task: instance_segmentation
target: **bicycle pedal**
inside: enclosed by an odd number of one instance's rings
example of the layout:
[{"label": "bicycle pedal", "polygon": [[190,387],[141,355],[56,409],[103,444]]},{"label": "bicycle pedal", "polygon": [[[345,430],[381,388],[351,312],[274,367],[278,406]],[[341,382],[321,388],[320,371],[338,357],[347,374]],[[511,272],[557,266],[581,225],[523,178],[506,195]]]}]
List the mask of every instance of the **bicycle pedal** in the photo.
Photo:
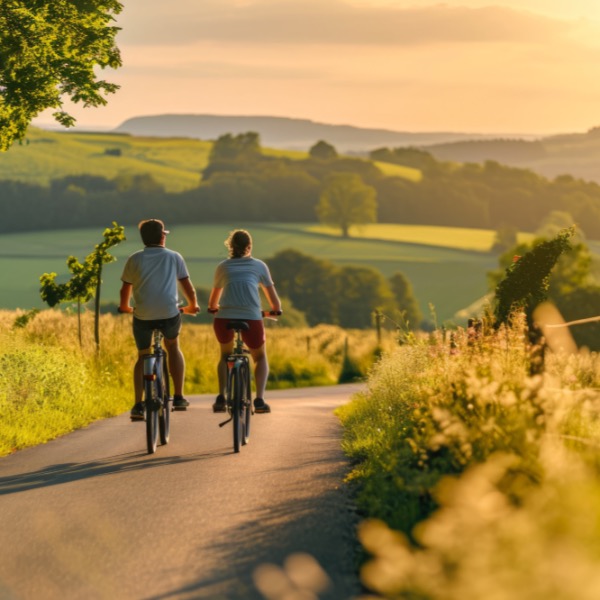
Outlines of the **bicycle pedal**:
[{"label": "bicycle pedal", "polygon": [[177,411],[181,411],[182,412],[187,410],[187,407],[177,407],[173,406],[172,410],[173,412]]}]

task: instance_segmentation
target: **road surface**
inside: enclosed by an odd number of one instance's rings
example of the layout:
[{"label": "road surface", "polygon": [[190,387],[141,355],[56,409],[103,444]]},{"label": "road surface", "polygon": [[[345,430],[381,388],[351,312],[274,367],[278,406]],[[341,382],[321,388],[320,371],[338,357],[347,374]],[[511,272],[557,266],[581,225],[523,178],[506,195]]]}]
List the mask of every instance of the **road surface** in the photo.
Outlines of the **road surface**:
[{"label": "road surface", "polygon": [[345,600],[361,594],[356,574],[355,514],[344,477],[350,467],[340,448],[341,426],[332,411],[362,387],[350,385],[269,392],[272,414],[253,416],[250,443],[238,454],[233,454],[231,426],[217,427],[224,415],[211,413],[212,396],[192,396],[189,410],[172,414],[170,443],[147,456],[144,423],[131,423],[127,414],[107,419],[56,440],[0,459],[0,600],[209,599],[246,600],[283,597],[286,589],[303,589],[322,599]]}]

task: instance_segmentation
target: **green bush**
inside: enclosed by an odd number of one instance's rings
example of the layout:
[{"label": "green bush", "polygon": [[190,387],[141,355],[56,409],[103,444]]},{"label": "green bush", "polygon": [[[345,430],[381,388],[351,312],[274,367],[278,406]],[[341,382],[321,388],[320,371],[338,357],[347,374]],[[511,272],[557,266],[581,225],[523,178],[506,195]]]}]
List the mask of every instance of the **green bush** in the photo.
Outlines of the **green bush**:
[{"label": "green bush", "polygon": [[[365,585],[387,598],[450,600],[477,598],[594,598],[600,579],[592,570],[600,551],[598,515],[600,461],[596,456],[600,435],[600,399],[597,394],[600,360],[597,354],[549,355],[544,375],[529,376],[525,328],[522,322],[474,337],[459,329],[449,344],[439,334],[397,349],[383,357],[370,374],[367,391],[337,411],[344,426],[344,449],[355,463],[347,479],[356,486],[358,506],[366,519],[360,531],[365,550],[374,556],[362,568]],[[582,573],[582,580],[560,570],[561,559],[571,571]]]}]

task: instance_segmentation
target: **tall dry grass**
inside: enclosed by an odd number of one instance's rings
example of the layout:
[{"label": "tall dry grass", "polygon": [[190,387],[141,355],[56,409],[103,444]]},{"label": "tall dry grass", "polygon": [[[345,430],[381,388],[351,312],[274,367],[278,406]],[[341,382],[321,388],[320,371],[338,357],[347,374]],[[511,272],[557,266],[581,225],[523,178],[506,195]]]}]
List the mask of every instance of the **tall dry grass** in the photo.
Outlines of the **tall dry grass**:
[{"label": "tall dry grass", "polygon": [[[83,313],[81,324],[82,339],[80,345],[77,313],[57,310],[46,310],[34,315],[17,311],[0,311],[0,456],[21,448],[44,442],[99,419],[123,413],[129,409],[133,401],[132,368],[137,354],[131,331],[131,316],[102,315],[100,326],[100,351],[96,352],[93,334],[93,315],[89,312]],[[337,383],[344,361],[353,360],[357,377],[365,376],[376,356],[377,339],[374,332],[345,331],[333,326],[298,329],[285,329],[268,322],[268,351],[271,368],[268,389],[316,385],[332,385]],[[196,324],[186,316],[181,335],[181,346],[186,359],[186,377],[185,394],[217,393],[216,367],[219,357],[218,347],[211,326]],[[394,335],[387,334],[384,343],[389,347],[394,345]]]}]

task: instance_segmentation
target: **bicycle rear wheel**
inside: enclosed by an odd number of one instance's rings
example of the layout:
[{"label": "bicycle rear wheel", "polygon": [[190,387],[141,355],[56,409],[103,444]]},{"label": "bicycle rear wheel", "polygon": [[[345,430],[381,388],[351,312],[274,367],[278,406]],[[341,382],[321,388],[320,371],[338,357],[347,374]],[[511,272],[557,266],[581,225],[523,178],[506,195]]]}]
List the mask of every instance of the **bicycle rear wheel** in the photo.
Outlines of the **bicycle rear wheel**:
[{"label": "bicycle rear wheel", "polygon": [[162,376],[157,381],[162,400],[159,412],[159,426],[160,440],[163,445],[168,444],[170,436],[170,408],[169,404],[170,394],[170,389],[169,374],[166,362],[166,358],[163,354],[162,363]]},{"label": "bicycle rear wheel", "polygon": [[230,387],[232,411],[233,429],[233,444],[234,452],[239,453],[242,444],[243,432],[243,422],[241,418],[241,408],[243,405],[243,385],[241,369],[239,366],[235,366],[230,373]]},{"label": "bicycle rear wheel", "polygon": [[145,392],[146,418],[146,432],[147,450],[149,454],[153,454],[156,451],[158,439],[158,405],[156,381],[149,380],[145,380],[144,384]]},{"label": "bicycle rear wheel", "polygon": [[248,443],[250,434],[250,425],[252,410],[252,406],[251,377],[248,363],[246,363],[241,367],[244,392],[242,406],[242,413],[243,431],[242,442],[244,445]]}]

